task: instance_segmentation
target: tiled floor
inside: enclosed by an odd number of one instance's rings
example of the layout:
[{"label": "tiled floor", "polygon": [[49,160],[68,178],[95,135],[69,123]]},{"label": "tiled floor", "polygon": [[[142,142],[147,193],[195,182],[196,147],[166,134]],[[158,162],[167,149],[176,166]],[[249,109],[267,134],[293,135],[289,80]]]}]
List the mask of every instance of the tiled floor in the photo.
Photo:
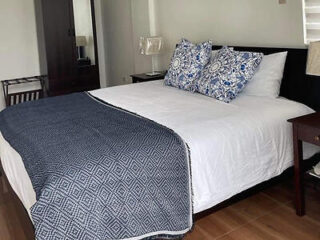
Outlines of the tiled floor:
[{"label": "tiled floor", "polygon": [[[307,194],[307,215],[301,218],[296,216],[293,206],[293,187],[289,180],[274,186],[223,209],[197,221],[193,231],[184,239],[189,240],[278,240],[320,240],[320,182],[318,191],[314,190],[312,185],[307,187],[306,196]],[[34,240],[33,229],[26,213],[18,200],[3,182],[0,186],[0,240]]]}]

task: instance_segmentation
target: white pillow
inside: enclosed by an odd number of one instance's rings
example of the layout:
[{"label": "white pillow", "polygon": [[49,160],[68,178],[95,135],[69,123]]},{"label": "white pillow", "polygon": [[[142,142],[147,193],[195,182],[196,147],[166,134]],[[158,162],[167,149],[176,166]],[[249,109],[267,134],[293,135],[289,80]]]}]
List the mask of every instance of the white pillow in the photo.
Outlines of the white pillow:
[{"label": "white pillow", "polygon": [[251,80],[241,94],[247,95],[260,96],[276,98],[279,96],[282,79],[287,55],[287,52],[282,52],[269,55],[265,55],[257,71]]}]

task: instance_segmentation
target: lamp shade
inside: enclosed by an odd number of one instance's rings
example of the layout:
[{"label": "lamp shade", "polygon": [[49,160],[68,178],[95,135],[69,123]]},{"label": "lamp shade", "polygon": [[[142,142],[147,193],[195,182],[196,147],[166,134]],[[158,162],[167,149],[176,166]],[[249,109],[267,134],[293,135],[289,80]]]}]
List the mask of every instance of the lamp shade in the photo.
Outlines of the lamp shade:
[{"label": "lamp shade", "polygon": [[320,41],[316,41],[318,42],[311,42],[309,46],[308,54],[307,67],[306,74],[310,75],[319,76],[320,76]]},{"label": "lamp shade", "polygon": [[76,46],[79,47],[83,47],[87,45],[87,41],[86,36],[76,36]]},{"label": "lamp shade", "polygon": [[163,41],[162,37],[142,37],[141,36],[139,45],[140,49],[139,49],[141,54],[144,55],[155,55],[160,54],[162,49],[163,49]]}]

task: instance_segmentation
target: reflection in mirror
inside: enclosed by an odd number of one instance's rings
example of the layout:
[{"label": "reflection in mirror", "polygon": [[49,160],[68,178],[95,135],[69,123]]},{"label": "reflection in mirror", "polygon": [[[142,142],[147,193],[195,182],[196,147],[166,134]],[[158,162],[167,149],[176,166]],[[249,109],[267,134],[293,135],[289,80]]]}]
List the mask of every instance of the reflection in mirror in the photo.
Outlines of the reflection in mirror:
[{"label": "reflection in mirror", "polygon": [[91,0],[73,0],[74,18],[75,27],[76,41],[77,48],[78,64],[80,66],[95,65],[95,50],[93,32],[92,22],[91,5]]}]

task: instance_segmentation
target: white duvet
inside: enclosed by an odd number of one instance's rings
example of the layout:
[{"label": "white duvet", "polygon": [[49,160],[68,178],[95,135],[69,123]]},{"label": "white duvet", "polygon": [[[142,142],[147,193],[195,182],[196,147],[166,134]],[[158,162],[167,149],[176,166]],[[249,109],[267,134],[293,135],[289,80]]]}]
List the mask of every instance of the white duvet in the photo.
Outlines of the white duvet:
[{"label": "white duvet", "polygon": [[[163,85],[163,80],[158,81],[114,87],[92,91],[91,94],[111,104],[146,117],[172,129],[182,137],[189,146],[191,153],[193,190],[194,194],[194,209],[195,213],[205,210],[255,185],[280,174],[293,164],[292,129],[287,119],[313,112],[313,110],[302,104],[281,98],[276,99],[241,95],[231,103],[227,104],[199,94],[187,92]],[[10,183],[28,211],[35,202],[35,193],[20,156],[5,140],[0,133],[0,155],[3,166]],[[305,145],[305,158],[309,158],[320,149],[311,145]]]}]

